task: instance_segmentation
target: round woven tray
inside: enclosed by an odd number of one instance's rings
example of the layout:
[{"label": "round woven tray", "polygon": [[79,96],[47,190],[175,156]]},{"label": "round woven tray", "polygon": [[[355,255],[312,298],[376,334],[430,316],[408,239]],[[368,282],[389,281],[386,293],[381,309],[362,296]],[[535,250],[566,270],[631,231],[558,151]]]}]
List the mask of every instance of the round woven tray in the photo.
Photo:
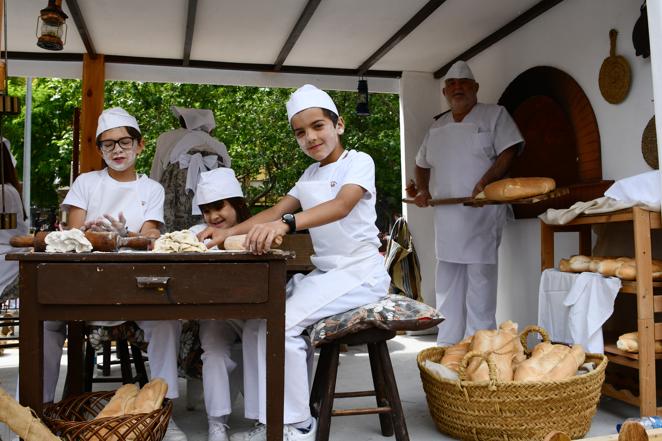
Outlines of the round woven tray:
[{"label": "round woven tray", "polygon": [[629,64],[623,56],[615,54],[616,41],[617,31],[613,28],[610,32],[610,56],[604,60],[599,73],[599,88],[606,101],[612,104],[617,104],[623,101],[626,97],[629,91],[631,80],[631,76]]},{"label": "round woven tray", "polygon": [[654,169],[659,169],[659,164],[657,148],[657,141],[655,121],[655,116],[653,116],[646,125],[642,135],[642,154],[644,159],[649,166]]},{"label": "round woven tray", "polygon": [[54,433],[64,440],[69,441],[118,441],[122,440],[141,441],[161,441],[165,434],[172,410],[172,401],[165,399],[161,408],[149,413],[93,419],[111,399],[116,391],[86,393],[66,399],[45,408],[43,415],[44,422]]},{"label": "round woven tray", "polygon": [[430,412],[438,430],[458,439],[477,441],[525,441],[542,440],[550,431],[563,431],[573,439],[583,437],[588,431],[599,400],[607,363],[606,356],[599,354],[586,354],[586,361],[596,363],[596,369],[589,373],[558,381],[514,382],[502,382],[498,381],[480,382],[441,379],[429,373],[424,364],[426,360],[440,363],[446,348],[442,347],[433,347],[420,352],[417,357],[419,369]]}]

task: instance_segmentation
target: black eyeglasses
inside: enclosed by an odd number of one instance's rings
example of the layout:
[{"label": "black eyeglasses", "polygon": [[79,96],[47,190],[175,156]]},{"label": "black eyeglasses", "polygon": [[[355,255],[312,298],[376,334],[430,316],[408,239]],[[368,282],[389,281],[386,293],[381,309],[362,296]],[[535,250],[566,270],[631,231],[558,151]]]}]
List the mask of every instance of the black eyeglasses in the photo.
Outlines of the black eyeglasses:
[{"label": "black eyeglasses", "polygon": [[98,148],[107,153],[111,152],[115,149],[115,145],[118,144],[122,150],[129,150],[133,148],[134,144],[135,138],[131,137],[123,137],[117,140],[109,139],[97,141]]}]

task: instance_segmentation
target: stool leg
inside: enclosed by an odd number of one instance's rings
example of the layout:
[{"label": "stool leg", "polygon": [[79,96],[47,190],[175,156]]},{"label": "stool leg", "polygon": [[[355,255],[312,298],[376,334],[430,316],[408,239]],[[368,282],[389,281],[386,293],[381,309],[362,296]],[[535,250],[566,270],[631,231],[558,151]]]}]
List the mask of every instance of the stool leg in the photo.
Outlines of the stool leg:
[{"label": "stool leg", "polygon": [[144,365],[144,361],[141,349],[137,346],[132,344],[130,345],[133,362],[136,372],[136,378],[141,388],[148,382],[148,378],[145,366]]},{"label": "stool leg", "polygon": [[385,381],[387,396],[392,408],[392,418],[396,441],[409,441],[408,433],[400,399],[399,396],[388,349],[386,341],[381,341],[376,344],[379,355],[382,372]]},{"label": "stool leg", "polygon": [[[378,349],[376,343],[368,343],[368,348],[370,364],[375,392],[376,399],[378,407],[383,407],[390,406],[386,389],[385,382],[381,366]],[[388,437],[393,436],[393,425],[391,415],[389,414],[380,413],[379,417],[382,434],[383,436]]]},{"label": "stool leg", "polygon": [[107,340],[102,342],[102,375],[108,377],[111,373],[111,341]]},{"label": "stool leg", "polygon": [[329,371],[330,355],[331,351],[328,349],[328,345],[323,345],[320,350],[320,354],[318,360],[310,396],[310,403],[311,413],[314,418],[319,416],[320,405],[323,395],[323,393],[327,379],[327,374]]},{"label": "stool leg", "polygon": [[116,349],[118,357],[120,361],[121,370],[122,376],[122,380],[123,384],[127,384],[134,383],[134,380],[132,372],[130,358],[127,341],[125,340],[116,340]]},{"label": "stool leg", "polygon": [[[328,370],[325,372],[328,377],[321,392],[322,394],[320,405],[318,423],[318,430],[316,436],[316,441],[328,441],[330,432],[330,427],[334,398],[337,375],[337,371],[339,363],[339,345],[334,343],[328,343],[323,349],[328,349],[329,355]],[[321,375],[325,374],[322,370]]]},{"label": "stool leg", "polygon": [[86,341],[85,345],[86,347],[85,351],[84,372],[84,392],[91,392],[93,383],[93,377],[96,364],[96,351],[90,342]]}]

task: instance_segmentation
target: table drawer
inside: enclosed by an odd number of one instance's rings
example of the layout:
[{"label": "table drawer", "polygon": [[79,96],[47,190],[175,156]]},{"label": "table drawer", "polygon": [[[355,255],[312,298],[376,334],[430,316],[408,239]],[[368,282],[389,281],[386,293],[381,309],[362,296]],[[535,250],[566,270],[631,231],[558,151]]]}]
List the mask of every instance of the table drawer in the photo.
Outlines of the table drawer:
[{"label": "table drawer", "polygon": [[39,304],[72,304],[87,305],[115,303],[130,304],[161,304],[176,303],[180,304],[257,303],[267,302],[268,295],[269,264],[260,262],[254,263],[185,263],[179,264],[167,263],[163,264],[119,263],[42,263],[37,265],[37,292]]}]

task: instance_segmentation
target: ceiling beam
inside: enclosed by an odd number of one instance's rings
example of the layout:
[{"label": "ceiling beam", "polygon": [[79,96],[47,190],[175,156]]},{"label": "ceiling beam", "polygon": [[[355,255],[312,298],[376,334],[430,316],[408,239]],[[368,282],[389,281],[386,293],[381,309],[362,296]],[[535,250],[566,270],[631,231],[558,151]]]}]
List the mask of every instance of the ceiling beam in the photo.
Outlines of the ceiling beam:
[{"label": "ceiling beam", "polygon": [[91,59],[95,59],[97,55],[96,51],[86,24],[78,4],[78,0],[65,0],[78,31],[78,32],[87,52]]},{"label": "ceiling beam", "polygon": [[[255,72],[274,72],[274,65],[270,64],[237,63],[200,60],[190,60],[188,67],[205,69],[236,70]],[[83,62],[83,54],[77,53],[68,53],[50,52],[46,53],[36,52],[18,52],[8,51],[8,59],[13,60],[42,61],[69,62]],[[105,63],[144,65],[171,67],[182,67],[179,59],[121,56],[113,55],[105,55]],[[356,69],[350,69],[298,66],[283,66],[279,72],[287,73],[318,75],[356,76]],[[402,71],[378,70],[369,70],[366,75],[373,77],[388,78],[401,78]],[[4,57],[4,51],[1,51],[0,57]]]},{"label": "ceiling beam", "polygon": [[308,1],[286,41],[280,51],[274,63],[274,71],[280,71],[284,62],[298,39],[307,25],[321,1],[322,0],[308,0]]},{"label": "ceiling beam", "polygon": [[184,66],[188,66],[190,61],[190,57],[193,37],[195,25],[195,20],[198,0],[188,0],[188,4],[186,26],[183,55],[182,64]]},{"label": "ceiling beam", "polygon": [[450,68],[456,61],[461,60],[466,61],[480,53],[507,36],[564,0],[541,0],[541,1],[496,31],[445,64],[434,73],[434,78],[442,78]]},{"label": "ceiling beam", "polygon": [[357,72],[359,76],[364,76],[371,66],[372,66],[417,27],[439,7],[447,0],[430,0],[404,25],[375,52],[371,55],[358,67]]}]

